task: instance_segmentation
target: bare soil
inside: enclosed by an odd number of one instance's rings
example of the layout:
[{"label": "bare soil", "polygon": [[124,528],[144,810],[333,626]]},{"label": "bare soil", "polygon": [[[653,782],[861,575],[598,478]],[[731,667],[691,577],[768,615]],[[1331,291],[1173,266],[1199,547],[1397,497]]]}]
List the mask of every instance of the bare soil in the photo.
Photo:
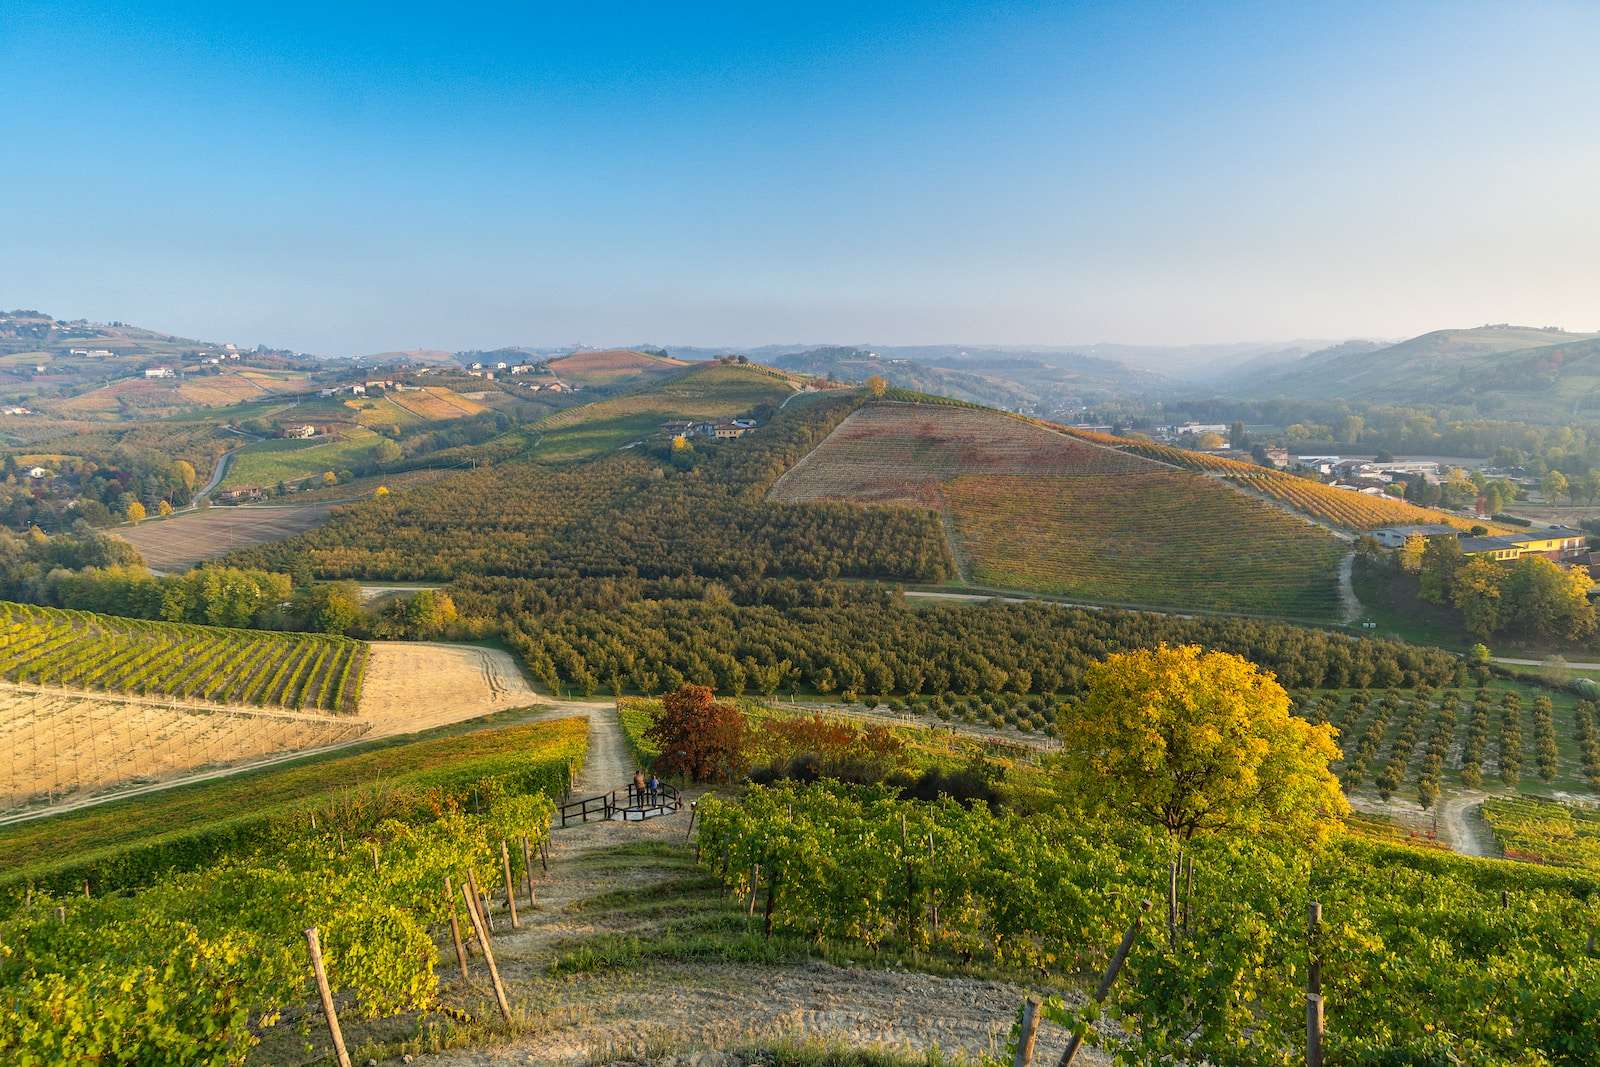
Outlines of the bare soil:
[{"label": "bare soil", "polygon": [[454,723],[508,708],[528,706],[544,702],[527,681],[513,657],[505,651],[477,646],[420,642],[373,642],[357,718],[371,724],[374,736],[425,729]]},{"label": "bare soil", "polygon": [[242,507],[216,507],[194,511],[115,529],[112,533],[134,546],[151,569],[164,572],[182,571],[237,549],[302,533],[322,523],[331,512],[331,505],[325,503],[285,507],[256,506]]},{"label": "bare soil", "polygon": [[158,781],[201,768],[248,761],[284,751],[315,748],[360,738],[370,727],[347,717],[267,712],[260,709],[223,707],[0,684],[0,815],[34,804],[51,805],[79,800],[109,788]]}]

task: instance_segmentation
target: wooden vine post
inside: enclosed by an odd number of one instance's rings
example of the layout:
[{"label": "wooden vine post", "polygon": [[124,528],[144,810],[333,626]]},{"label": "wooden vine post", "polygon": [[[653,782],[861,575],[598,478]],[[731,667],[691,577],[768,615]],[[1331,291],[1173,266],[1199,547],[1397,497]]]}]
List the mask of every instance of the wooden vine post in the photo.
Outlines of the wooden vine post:
[{"label": "wooden vine post", "polygon": [[346,1048],[338,1019],[330,986],[326,975],[320,947],[319,932],[315,926],[304,930],[314,976],[336,1058],[340,1067],[351,1067],[351,1060]]},{"label": "wooden vine post", "polygon": [[1320,986],[1320,946],[1321,906],[1319,902],[1309,902],[1308,907],[1308,955],[1306,1009],[1307,1041],[1307,1067],[1322,1067],[1324,1028],[1323,1002]]},{"label": "wooden vine post", "polygon": [[[1094,997],[1095,1004],[1103,1003],[1126,961],[1143,922],[1144,915],[1153,907],[1150,900],[1143,900],[1139,911],[1130,924],[1105,973]],[[1070,1067],[1082,1044],[1081,1034],[1074,1033],[1065,1049],[1059,1062],[1059,1067]]]},{"label": "wooden vine post", "polygon": [[748,893],[747,916],[753,916],[755,912],[756,901],[761,872],[761,868],[759,863],[752,864],[750,881]]},{"label": "wooden vine post", "polygon": [[536,896],[532,863],[532,853],[528,835],[522,835],[521,843],[524,866],[525,885],[529,907],[533,907],[536,902]]},{"label": "wooden vine post", "polygon": [[449,923],[453,945],[462,978],[466,980],[469,976],[467,957],[462,941],[458,919],[454,902],[454,890],[450,876],[446,876],[444,880],[445,899],[449,914]]},{"label": "wooden vine post", "polygon": [[508,847],[503,839],[500,846],[500,856],[502,863],[506,904],[512,928],[521,928],[516,908],[515,886],[512,876]]},{"label": "wooden vine post", "polygon": [[1012,1067],[1030,1067],[1035,1051],[1040,1015],[1041,1000],[1036,996],[1030,996],[1024,1000],[1022,1007],[1017,1048]]},{"label": "wooden vine post", "polygon": [[484,954],[485,962],[489,971],[498,1007],[506,1023],[510,1024],[512,1020],[511,1011],[498,970],[489,938],[486,920],[480,911],[481,905],[478,888],[473,872],[468,867],[466,884],[462,886],[462,892],[468,904],[469,914]]}]

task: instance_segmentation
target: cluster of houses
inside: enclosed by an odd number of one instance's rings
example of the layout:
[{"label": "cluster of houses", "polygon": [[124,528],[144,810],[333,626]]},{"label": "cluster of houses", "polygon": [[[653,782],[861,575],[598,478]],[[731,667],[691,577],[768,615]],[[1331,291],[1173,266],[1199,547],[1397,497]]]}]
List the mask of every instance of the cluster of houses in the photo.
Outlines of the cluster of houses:
[{"label": "cluster of houses", "polygon": [[738,438],[756,428],[756,421],[749,419],[733,419],[712,421],[676,420],[664,422],[661,426],[661,433],[672,438],[680,437],[691,438],[696,436],[721,440]]},{"label": "cluster of houses", "polygon": [[1442,536],[1458,536],[1463,554],[1469,556],[1482,556],[1498,561],[1513,561],[1526,556],[1541,556],[1563,563],[1588,562],[1587,535],[1582,531],[1560,526],[1503,535],[1468,536],[1455,527],[1442,524],[1405,524],[1385,527],[1372,531],[1372,535],[1383,548],[1398,548],[1414,537],[1428,538]]}]

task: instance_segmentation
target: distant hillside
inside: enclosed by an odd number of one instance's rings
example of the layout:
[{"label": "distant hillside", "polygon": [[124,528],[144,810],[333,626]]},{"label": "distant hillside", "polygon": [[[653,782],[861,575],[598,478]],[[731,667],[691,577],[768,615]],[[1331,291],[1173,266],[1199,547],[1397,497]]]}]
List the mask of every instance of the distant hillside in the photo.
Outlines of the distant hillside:
[{"label": "distant hillside", "polygon": [[672,373],[688,365],[686,361],[633,349],[580,350],[570,355],[550,360],[549,365],[552,372],[567,383],[590,386],[610,386]]},{"label": "distant hillside", "polygon": [[1392,345],[1372,348],[1359,344],[1342,345],[1311,354],[1276,372],[1238,380],[1251,394],[1404,403],[1460,404],[1488,413],[1534,418],[1566,417],[1576,410],[1600,410],[1600,367],[1595,359],[1597,334],[1576,334],[1550,329],[1500,325],[1436,331]]},{"label": "distant hillside", "polygon": [[534,424],[539,436],[535,457],[546,462],[564,462],[591,458],[657,435],[664,419],[717,419],[764,412],[767,417],[798,388],[798,384],[779,371],[753,364],[705,363],[693,365],[632,391],[558,412]]},{"label": "distant hillside", "polygon": [[776,357],[775,365],[790,370],[857,383],[876,373],[897,387],[1013,410],[1030,411],[1062,404],[1078,403],[1148,388],[1160,381],[1155,376],[1137,372],[1112,361],[1051,350],[1032,353],[1021,350],[951,346],[918,346],[867,350],[855,347],[823,347]]},{"label": "distant hillside", "polygon": [[381,352],[359,357],[360,362],[371,364],[407,363],[413,364],[455,365],[457,361],[453,353],[441,350],[420,348],[416,349]]}]

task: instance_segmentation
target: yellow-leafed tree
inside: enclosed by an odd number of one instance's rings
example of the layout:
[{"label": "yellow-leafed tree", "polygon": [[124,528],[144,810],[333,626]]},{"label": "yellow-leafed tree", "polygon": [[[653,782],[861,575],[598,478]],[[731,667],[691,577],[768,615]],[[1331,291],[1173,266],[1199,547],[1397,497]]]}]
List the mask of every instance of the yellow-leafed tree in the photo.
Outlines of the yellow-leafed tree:
[{"label": "yellow-leafed tree", "polygon": [[1339,756],[1332,726],[1311,724],[1292,715],[1288,695],[1273,677],[1237,655],[1166,646],[1115,654],[1088,669],[1084,697],[1064,711],[1062,727],[1064,762],[1072,794],[1086,804],[1163,828],[1178,839],[1219,831],[1265,833],[1305,841],[1319,841],[1336,829],[1350,808],[1328,764]]}]

